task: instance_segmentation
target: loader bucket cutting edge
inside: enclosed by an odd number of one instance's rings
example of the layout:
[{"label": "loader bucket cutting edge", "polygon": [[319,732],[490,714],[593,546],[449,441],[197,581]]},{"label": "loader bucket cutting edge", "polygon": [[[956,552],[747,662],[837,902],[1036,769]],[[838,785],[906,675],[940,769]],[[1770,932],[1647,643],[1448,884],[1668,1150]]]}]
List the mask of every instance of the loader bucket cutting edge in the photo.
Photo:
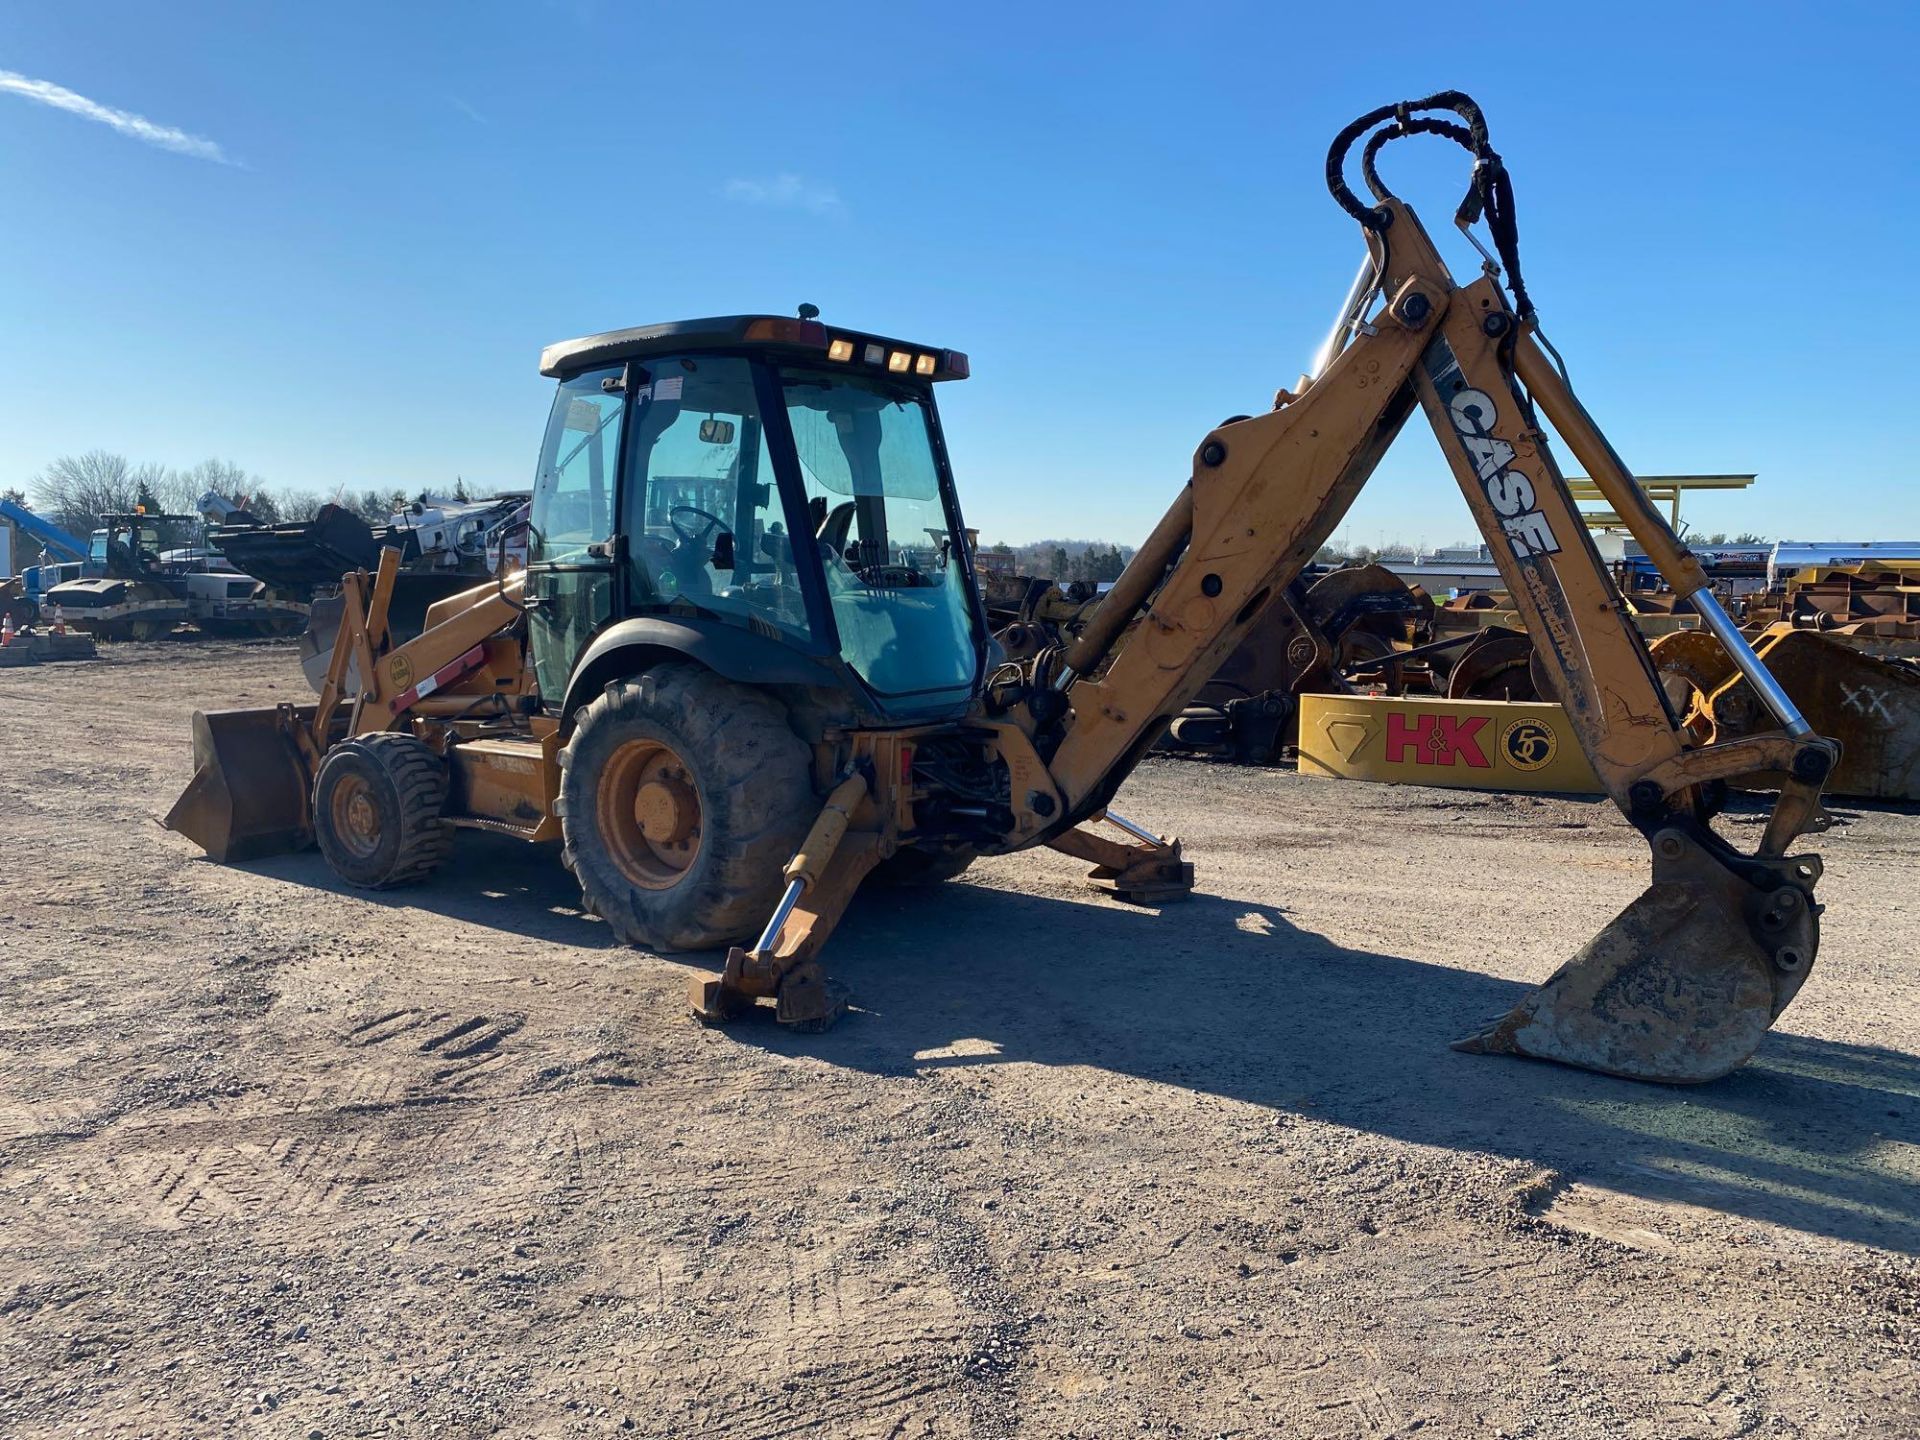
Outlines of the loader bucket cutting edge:
[{"label": "loader bucket cutting edge", "polygon": [[165,828],[181,833],[205,850],[210,859],[223,863],[262,857],[302,848],[310,839],[308,780],[298,749],[288,731],[289,723],[310,723],[315,707],[306,706],[289,713],[281,708],[195,712],[192,720],[195,775],[163,821]]},{"label": "loader bucket cutting edge", "polygon": [[1686,880],[1659,877],[1571,960],[1497,1022],[1453,1045],[1459,1051],[1534,1057],[1632,1079],[1679,1084],[1703,1083],[1726,1075],[1746,1061],[1805,979],[1817,948],[1817,907],[1803,886],[1759,886],[1695,851]]}]

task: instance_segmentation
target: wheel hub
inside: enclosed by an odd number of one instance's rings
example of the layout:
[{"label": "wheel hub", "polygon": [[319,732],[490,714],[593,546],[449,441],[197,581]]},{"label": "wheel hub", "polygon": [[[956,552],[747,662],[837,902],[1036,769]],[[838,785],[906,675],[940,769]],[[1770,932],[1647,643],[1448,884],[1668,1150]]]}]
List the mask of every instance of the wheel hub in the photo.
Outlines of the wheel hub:
[{"label": "wheel hub", "polygon": [[682,757],[667,743],[652,739],[634,739],[620,746],[606,762],[597,790],[598,821],[610,853],[629,882],[639,888],[668,889],[677,884],[696,858],[701,841],[702,805],[690,771]]},{"label": "wheel hub", "polygon": [[660,771],[640,785],[635,797],[634,814],[643,836],[655,847],[678,845],[685,841],[697,822],[699,809],[697,797],[681,776]]},{"label": "wheel hub", "polygon": [[370,855],[380,845],[381,831],[379,811],[366,780],[357,774],[344,777],[334,788],[330,805],[333,831],[341,843],[357,855]]}]

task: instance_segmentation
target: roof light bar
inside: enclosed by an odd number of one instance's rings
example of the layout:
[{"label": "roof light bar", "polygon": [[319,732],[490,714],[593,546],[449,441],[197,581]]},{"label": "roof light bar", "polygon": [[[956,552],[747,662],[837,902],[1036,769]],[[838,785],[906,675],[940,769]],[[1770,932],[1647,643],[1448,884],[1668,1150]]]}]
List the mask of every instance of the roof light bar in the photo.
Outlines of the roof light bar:
[{"label": "roof light bar", "polygon": [[825,327],[814,321],[773,317],[763,317],[753,321],[747,327],[743,337],[748,342],[781,343],[826,348],[829,339]]}]

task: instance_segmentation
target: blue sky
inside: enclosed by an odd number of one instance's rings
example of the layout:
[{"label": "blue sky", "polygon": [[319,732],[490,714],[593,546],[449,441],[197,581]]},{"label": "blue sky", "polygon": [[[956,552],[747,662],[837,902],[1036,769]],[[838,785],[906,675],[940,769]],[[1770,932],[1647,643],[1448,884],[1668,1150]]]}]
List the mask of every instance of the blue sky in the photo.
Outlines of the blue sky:
[{"label": "blue sky", "polygon": [[[975,378],[941,393],[968,518],[991,538],[1140,537],[1174,494],[1207,427],[1292,383],[1324,331],[1360,253],[1357,228],[1328,199],[1319,173],[1331,134],[1365,108],[1452,85],[1477,95],[1515,178],[1529,285],[1588,405],[1639,471],[1759,471],[1756,490],[1691,508],[1699,527],[1802,537],[1920,537],[1916,347],[1899,312],[1920,255],[1920,176],[1911,106],[1920,9],[1911,5],[1297,6],[622,4],[95,4],[0,6],[0,296],[0,485],[22,483],[55,455],[97,447],[181,465],[218,454],[293,489],[528,482],[549,396],[535,359],[550,340],[653,320],[819,304],[829,320],[970,351]],[[1472,532],[1463,501],[1417,419],[1352,512],[1351,539],[1449,542]],[[1465,176],[1460,155],[1438,142],[1405,143],[1384,164],[1397,188],[1442,229]],[[51,83],[123,117],[60,108],[30,82]]]}]

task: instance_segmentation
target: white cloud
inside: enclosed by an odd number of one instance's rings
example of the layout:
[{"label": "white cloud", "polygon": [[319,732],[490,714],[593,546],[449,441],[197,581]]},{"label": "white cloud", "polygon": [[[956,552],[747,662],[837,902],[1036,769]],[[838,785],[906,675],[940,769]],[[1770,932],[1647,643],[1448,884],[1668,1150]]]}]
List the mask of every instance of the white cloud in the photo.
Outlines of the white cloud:
[{"label": "white cloud", "polygon": [[449,94],[447,98],[450,104],[476,123],[484,125],[488,123],[486,117],[474,106],[459,96]]},{"label": "white cloud", "polygon": [[841,203],[836,190],[830,186],[810,181],[796,173],[783,173],[771,179],[736,178],[728,181],[723,192],[727,198],[749,204],[786,208],[800,208],[815,214],[826,214],[839,210]]},{"label": "white cloud", "polygon": [[7,70],[0,70],[0,90],[107,125],[123,135],[172,152],[227,165],[239,165],[217,143],[172,127],[158,124],[138,115],[106,106],[51,82],[35,79]]}]

